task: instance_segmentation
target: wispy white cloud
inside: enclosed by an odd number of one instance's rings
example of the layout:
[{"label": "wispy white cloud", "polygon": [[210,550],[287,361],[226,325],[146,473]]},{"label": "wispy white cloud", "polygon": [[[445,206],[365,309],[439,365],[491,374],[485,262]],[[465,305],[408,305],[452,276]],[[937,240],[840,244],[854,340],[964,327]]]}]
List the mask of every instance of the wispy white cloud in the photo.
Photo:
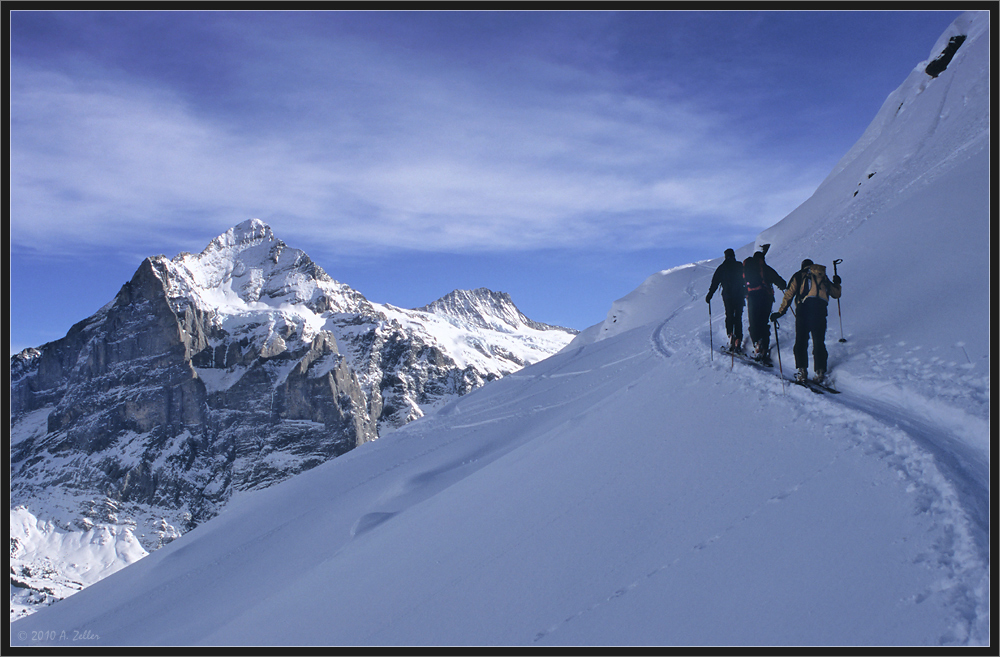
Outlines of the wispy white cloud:
[{"label": "wispy white cloud", "polygon": [[[253,215],[272,222],[280,234],[360,247],[458,251],[607,246],[626,248],[664,244],[692,235],[706,222],[764,228],[803,201],[825,172],[802,170],[738,136],[731,118],[678,99],[642,97],[622,91],[604,74],[539,61],[513,60],[498,79],[458,65],[431,67],[398,59],[368,46],[299,42],[262,44],[262,49],[287,49],[285,65],[297,72],[263,106],[209,111],[167,87],[121,75],[67,74],[16,63],[11,67],[11,237],[13,244],[53,252],[89,246],[164,244],[175,239],[178,249],[200,247],[185,243],[192,224],[222,230]],[[281,77],[280,62],[259,75]]]}]

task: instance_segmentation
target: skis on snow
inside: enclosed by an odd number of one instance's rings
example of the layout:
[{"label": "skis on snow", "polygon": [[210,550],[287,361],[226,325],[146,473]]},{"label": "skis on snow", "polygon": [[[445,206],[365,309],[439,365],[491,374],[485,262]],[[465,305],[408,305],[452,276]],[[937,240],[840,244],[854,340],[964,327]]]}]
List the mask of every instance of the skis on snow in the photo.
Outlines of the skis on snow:
[{"label": "skis on snow", "polygon": [[802,381],[798,381],[794,379],[790,379],[790,381],[798,385],[800,385],[820,394],[824,393],[839,394],[841,392],[824,383],[819,382],[812,379],[807,379]]},{"label": "skis on snow", "polygon": [[721,353],[728,355],[735,360],[740,360],[745,363],[764,370],[773,371],[773,366],[756,360],[752,357],[743,352],[736,352],[725,346],[720,348]]},{"label": "skis on snow", "polygon": [[[840,394],[840,392],[826,384],[810,379],[800,381],[793,378],[786,378],[780,375],[778,377],[805,388],[817,394],[831,393],[832,394]],[[735,352],[725,346],[719,348],[722,354],[730,356],[734,362],[737,360],[762,370],[773,372],[773,367],[760,362],[745,354],[740,352]]]}]

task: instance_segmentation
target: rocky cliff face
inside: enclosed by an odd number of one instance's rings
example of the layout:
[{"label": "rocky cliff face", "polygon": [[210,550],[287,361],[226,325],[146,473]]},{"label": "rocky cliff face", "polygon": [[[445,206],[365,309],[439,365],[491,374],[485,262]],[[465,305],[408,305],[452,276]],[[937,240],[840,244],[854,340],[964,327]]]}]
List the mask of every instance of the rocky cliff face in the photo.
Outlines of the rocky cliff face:
[{"label": "rocky cliff face", "polygon": [[[225,312],[207,305],[204,298],[187,294],[186,255],[172,262],[163,257],[147,258],[111,304],[73,328],[65,338],[15,358],[18,375],[13,381],[12,424],[39,412],[46,413],[44,429],[11,445],[12,482],[19,501],[31,499],[39,490],[55,485],[83,493],[98,492],[120,503],[134,503],[184,511],[192,524],[213,516],[233,491],[258,488],[317,464],[377,436],[356,376],[337,350],[335,339],[327,332],[295,337],[295,323],[277,324],[274,311],[262,307],[257,316],[244,317],[235,334],[224,323]],[[50,455],[71,459],[73,468],[51,468]],[[233,384],[221,389],[213,379],[232,376]],[[280,259],[281,243],[272,240],[272,254]],[[259,243],[262,236],[250,236],[250,242]]]},{"label": "rocky cliff face", "polygon": [[[235,492],[265,487],[332,458],[420,416],[432,408],[563,348],[576,332],[537,324],[523,317],[507,296],[485,290],[455,293],[425,308],[411,311],[369,302],[358,292],[333,280],[303,252],[283,244],[264,223],[252,219],[215,238],[202,253],[148,257],[111,303],[75,326],[61,339],[11,358],[11,507],[26,506],[35,516],[51,518],[60,530],[89,530],[98,522],[129,530],[149,551],[216,514]],[[18,587],[31,589],[31,582],[22,578]]]}]

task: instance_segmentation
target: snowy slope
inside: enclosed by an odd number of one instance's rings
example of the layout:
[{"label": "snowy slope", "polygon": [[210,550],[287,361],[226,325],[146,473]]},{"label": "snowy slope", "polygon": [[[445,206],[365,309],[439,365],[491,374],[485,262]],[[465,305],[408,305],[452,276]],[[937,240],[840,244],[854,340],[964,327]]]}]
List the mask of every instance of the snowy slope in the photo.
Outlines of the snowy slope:
[{"label": "snowy slope", "polygon": [[[75,634],[91,645],[949,645],[986,644],[990,641],[989,100],[989,16],[964,14],[948,32],[969,35],[947,70],[933,81],[918,68],[891,97],[863,137],[810,199],[757,240],[772,245],[767,261],[787,278],[805,256],[823,264],[842,257],[844,344],[833,306],[827,341],[840,395],[818,395],[710,352],[724,334],[720,308],[710,324],[704,296],[718,259],[655,274],[562,352],[456,400],[441,410],[281,484],[236,498],[221,515],[153,554],[48,609],[10,625],[13,645],[67,645]],[[788,315],[779,335],[788,374],[792,323]]]},{"label": "snowy slope", "polygon": [[11,532],[10,549],[11,618],[15,619],[28,614],[42,604],[47,604],[66,597],[134,562],[148,554],[135,536],[132,528],[122,526],[90,523],[70,528],[63,528],[50,521],[40,520],[23,505],[10,510]]}]

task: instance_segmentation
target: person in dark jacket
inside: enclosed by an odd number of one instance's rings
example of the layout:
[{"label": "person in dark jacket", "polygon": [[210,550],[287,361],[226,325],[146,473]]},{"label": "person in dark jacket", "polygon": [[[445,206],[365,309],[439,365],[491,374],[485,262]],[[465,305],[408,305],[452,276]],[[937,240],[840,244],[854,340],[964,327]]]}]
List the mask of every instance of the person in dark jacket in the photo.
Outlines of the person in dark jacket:
[{"label": "person in dark jacket", "polygon": [[743,326],[742,320],[745,297],[745,287],[743,279],[743,264],[736,259],[734,250],[730,248],[725,250],[723,263],[716,269],[705,301],[710,302],[717,289],[721,288],[721,294],[725,309],[725,326],[729,342],[729,349],[742,354]]},{"label": "person in dark jacket", "polygon": [[808,354],[808,343],[811,336],[813,343],[813,360],[815,380],[823,382],[827,373],[828,354],[825,344],[825,335],[827,322],[827,307],[829,298],[841,298],[841,278],[836,273],[831,281],[826,275],[825,266],[815,264],[809,259],[804,259],[801,265],[801,269],[792,276],[778,310],[770,316],[772,322],[781,317],[794,299],[796,304],[795,309],[796,338],[793,349],[796,371],[795,378],[802,381],[807,377]]},{"label": "person in dark jacket", "polygon": [[773,365],[769,355],[770,347],[770,332],[769,319],[774,301],[774,284],[782,290],[786,289],[786,281],[772,268],[765,263],[764,251],[759,251],[743,261],[749,334],[754,347],[753,358],[767,366]]}]

